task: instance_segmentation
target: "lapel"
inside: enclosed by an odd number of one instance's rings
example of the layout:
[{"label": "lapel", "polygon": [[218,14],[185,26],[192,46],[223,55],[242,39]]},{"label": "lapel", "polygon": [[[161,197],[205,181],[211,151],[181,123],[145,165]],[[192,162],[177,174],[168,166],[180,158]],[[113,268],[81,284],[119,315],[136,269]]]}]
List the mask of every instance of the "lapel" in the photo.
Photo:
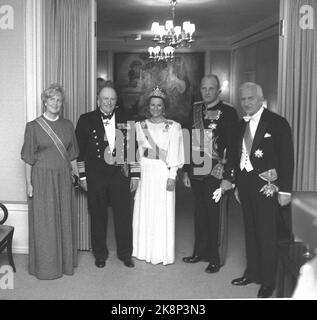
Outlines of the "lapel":
[{"label": "lapel", "polygon": [[94,111],[94,124],[98,134],[100,134],[100,136],[104,136],[105,132],[105,131],[101,116],[101,111],[100,113],[99,107],[98,109]]},{"label": "lapel", "polygon": [[269,123],[268,120],[268,113],[266,109],[264,109],[262,114],[254,137],[252,146],[251,151],[251,155],[252,155],[259,144],[265,133]]},{"label": "lapel", "polygon": [[246,122],[242,119],[240,125],[241,126],[239,138],[238,142],[239,144],[239,159],[241,159],[242,149],[243,139],[246,126]]}]

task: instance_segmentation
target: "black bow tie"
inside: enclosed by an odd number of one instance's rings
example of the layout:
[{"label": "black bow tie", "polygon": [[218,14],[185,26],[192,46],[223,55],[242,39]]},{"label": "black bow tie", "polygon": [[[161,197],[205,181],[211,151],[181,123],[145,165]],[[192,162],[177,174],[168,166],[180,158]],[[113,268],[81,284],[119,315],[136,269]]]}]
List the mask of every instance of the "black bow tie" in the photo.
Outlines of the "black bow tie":
[{"label": "black bow tie", "polygon": [[101,113],[103,121],[104,120],[109,119],[109,121],[112,117],[113,115],[113,111],[112,113],[107,115],[103,113]]}]

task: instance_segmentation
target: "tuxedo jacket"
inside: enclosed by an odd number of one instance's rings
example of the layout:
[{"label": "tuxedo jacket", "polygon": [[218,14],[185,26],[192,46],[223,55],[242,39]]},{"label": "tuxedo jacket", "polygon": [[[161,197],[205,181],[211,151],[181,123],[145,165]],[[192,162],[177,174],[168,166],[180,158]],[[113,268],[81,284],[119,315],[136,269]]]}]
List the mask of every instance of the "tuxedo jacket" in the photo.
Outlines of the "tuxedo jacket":
[{"label": "tuxedo jacket", "polygon": [[[231,181],[234,180],[234,175],[235,161],[237,156],[236,151],[238,127],[238,116],[236,110],[232,107],[226,104],[221,101],[216,105],[211,108],[208,108],[214,116],[211,117],[214,119],[206,119],[206,107],[205,102],[201,101],[193,104],[192,112],[190,114],[189,121],[187,125],[190,135],[190,159],[186,159],[187,165],[183,166],[183,171],[188,172],[191,178],[198,179],[203,179],[210,176],[210,172],[205,175],[199,175],[195,174],[195,169],[203,166],[194,162],[195,154],[199,146],[195,140],[195,136],[194,129],[198,129],[205,132],[209,130],[213,127],[213,133],[215,144],[213,147],[213,151],[215,151],[220,158],[224,158],[224,151],[226,148],[226,162],[224,165],[223,178]],[[214,158],[206,160],[208,161],[212,161],[212,169],[219,161]],[[202,146],[204,137],[200,139],[200,147]],[[201,147],[200,156],[206,156],[202,150]]]},{"label": "tuxedo jacket", "polygon": [[[128,137],[127,131],[128,128],[126,115],[119,109],[115,109],[115,128],[123,134],[118,137],[118,132],[116,132],[115,143],[115,147],[111,154],[102,118],[100,109],[99,108],[91,112],[81,115],[78,121],[75,131],[80,151],[78,158],[78,165],[80,174],[80,178],[85,177],[88,173],[93,171],[95,172],[101,169],[110,175],[111,175],[121,167],[116,164],[121,164],[126,163],[127,159]],[[130,177],[139,177],[139,169],[135,167],[134,168],[133,163],[128,167]],[[105,161],[105,157],[108,158],[112,157],[113,158],[117,157],[117,163],[114,165],[110,164]]]},{"label": "tuxedo jacket", "polygon": [[[279,191],[286,192],[291,192],[292,187],[294,164],[294,154],[291,129],[287,120],[279,115],[268,110],[264,109],[254,136],[250,156],[250,161],[255,171],[259,174],[273,168],[276,169],[278,179],[273,183],[279,186]],[[246,126],[246,122],[242,119],[240,123],[240,135],[238,147],[238,166],[240,166],[240,161],[242,153],[243,138]]]}]

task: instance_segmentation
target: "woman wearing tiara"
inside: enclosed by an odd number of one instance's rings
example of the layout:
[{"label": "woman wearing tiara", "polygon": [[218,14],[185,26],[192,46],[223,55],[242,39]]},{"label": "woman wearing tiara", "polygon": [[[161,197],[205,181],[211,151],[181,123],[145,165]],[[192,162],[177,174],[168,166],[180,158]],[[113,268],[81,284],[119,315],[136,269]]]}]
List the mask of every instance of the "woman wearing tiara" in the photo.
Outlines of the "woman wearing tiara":
[{"label": "woman wearing tiara", "polygon": [[150,94],[147,103],[149,116],[146,120],[136,123],[136,132],[139,149],[141,172],[141,179],[135,196],[135,200],[133,218],[133,256],[141,260],[154,264],[164,263],[163,265],[174,263],[175,259],[175,182],[177,174],[177,170],[183,166],[184,162],[184,155],[183,138],[180,124],[174,121],[165,118],[166,96],[164,92],[159,88],[154,88]]}]

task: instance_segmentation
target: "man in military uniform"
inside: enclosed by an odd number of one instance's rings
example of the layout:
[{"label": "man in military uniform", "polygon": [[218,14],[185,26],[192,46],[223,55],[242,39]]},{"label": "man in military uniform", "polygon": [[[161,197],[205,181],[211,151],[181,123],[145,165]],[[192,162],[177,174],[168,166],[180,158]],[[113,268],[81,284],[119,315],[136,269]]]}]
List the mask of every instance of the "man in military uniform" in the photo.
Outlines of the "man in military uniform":
[{"label": "man in military uniform", "polygon": [[195,263],[199,261],[210,262],[205,270],[208,273],[214,273],[220,270],[220,262],[218,244],[220,210],[219,201],[213,200],[213,195],[216,190],[222,193],[232,188],[232,183],[234,176],[234,169],[236,154],[236,135],[238,122],[238,118],[236,110],[219,99],[219,94],[221,93],[219,80],[217,76],[212,74],[205,76],[202,80],[200,89],[203,100],[198,102],[194,103],[190,119],[189,129],[191,133],[191,143],[190,164],[185,165],[183,169],[184,171],[183,182],[186,187],[192,187],[195,199],[195,214],[194,218],[195,230],[195,242],[193,255],[188,257],[184,257],[183,261],[187,263]]},{"label": "man in military uniform", "polygon": [[106,244],[107,230],[107,207],[111,204],[114,213],[114,217],[115,234],[117,246],[117,256],[128,267],[135,267],[131,258],[132,254],[132,217],[130,207],[130,191],[136,190],[139,173],[137,169],[130,166],[126,163],[127,149],[127,122],[125,117],[121,110],[116,108],[117,97],[116,92],[113,87],[103,87],[99,93],[97,102],[98,106],[97,110],[81,115],[78,121],[76,129],[76,134],[80,151],[78,159],[80,178],[80,183],[83,189],[87,190],[89,211],[91,215],[91,231],[92,249],[95,259],[95,265],[99,268],[104,267],[108,256],[108,249]]}]

